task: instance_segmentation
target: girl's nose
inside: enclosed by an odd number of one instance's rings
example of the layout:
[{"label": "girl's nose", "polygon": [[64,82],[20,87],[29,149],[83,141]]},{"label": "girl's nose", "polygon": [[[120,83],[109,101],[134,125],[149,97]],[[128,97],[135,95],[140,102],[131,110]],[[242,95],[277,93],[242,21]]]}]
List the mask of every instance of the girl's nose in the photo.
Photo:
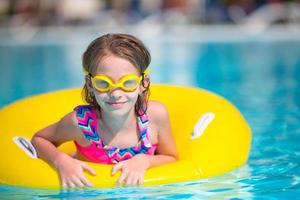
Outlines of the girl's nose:
[{"label": "girl's nose", "polygon": [[113,88],[110,92],[109,90],[109,95],[111,99],[116,100],[120,99],[122,95],[122,92],[120,88]]}]

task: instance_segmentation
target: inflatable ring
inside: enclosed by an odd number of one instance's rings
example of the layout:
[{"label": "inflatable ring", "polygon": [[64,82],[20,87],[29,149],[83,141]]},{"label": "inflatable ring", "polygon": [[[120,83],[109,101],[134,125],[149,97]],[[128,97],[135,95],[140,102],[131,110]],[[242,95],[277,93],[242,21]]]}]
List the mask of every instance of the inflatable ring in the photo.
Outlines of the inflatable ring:
[{"label": "inflatable ring", "polygon": [[[247,160],[250,148],[251,138],[251,131],[246,121],[237,109],[225,99],[213,93],[199,89],[167,85],[153,85],[151,89],[151,99],[159,100],[165,104],[169,111],[172,129],[179,155],[179,161],[150,169],[145,173],[144,185],[154,185],[196,180],[222,174],[231,171],[244,164]],[[77,105],[83,104],[80,93],[81,89],[77,88],[53,92],[23,99],[5,107],[0,110],[0,145],[2,149],[0,153],[1,160],[0,171],[0,184],[41,188],[60,188],[60,183],[56,171],[41,159],[37,159],[35,150],[29,141],[36,131],[58,120]],[[87,163],[96,170],[98,176],[84,175],[98,188],[114,187],[119,175],[111,176],[111,165]],[[58,147],[63,151],[70,154],[76,152],[72,141]]]}]

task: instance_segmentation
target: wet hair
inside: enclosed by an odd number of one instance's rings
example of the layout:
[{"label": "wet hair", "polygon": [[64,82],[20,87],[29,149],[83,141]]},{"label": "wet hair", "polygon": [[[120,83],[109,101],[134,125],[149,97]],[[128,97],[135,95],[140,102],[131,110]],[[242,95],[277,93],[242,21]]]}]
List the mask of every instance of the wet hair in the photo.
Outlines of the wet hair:
[{"label": "wet hair", "polygon": [[89,91],[88,84],[88,80],[91,76],[95,75],[95,72],[100,63],[105,56],[113,55],[127,60],[134,66],[138,69],[142,78],[141,84],[146,88],[142,94],[138,96],[137,101],[135,105],[135,113],[139,116],[146,113],[148,101],[150,93],[149,87],[151,82],[148,82],[145,86],[145,71],[148,67],[151,60],[151,56],[149,52],[145,46],[140,40],[133,36],[128,34],[107,34],[97,38],[90,43],[83,55],[82,61],[83,69],[87,74],[86,77],[85,84],[82,91],[82,96],[85,102],[91,105],[97,107],[100,111],[101,109],[97,102],[93,93]]}]

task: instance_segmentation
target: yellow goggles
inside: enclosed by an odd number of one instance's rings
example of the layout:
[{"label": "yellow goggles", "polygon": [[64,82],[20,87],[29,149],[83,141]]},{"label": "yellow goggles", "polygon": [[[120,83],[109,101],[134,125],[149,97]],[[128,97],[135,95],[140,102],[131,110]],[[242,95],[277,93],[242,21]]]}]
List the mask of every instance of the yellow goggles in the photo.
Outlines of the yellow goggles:
[{"label": "yellow goggles", "polygon": [[100,92],[107,92],[111,90],[113,88],[120,88],[124,91],[127,92],[131,92],[135,90],[136,90],[140,83],[143,78],[143,74],[142,76],[139,76],[135,74],[129,74],[124,76],[119,79],[117,83],[114,83],[114,82],[111,77],[108,76],[103,74],[99,74],[91,78],[92,84],[94,88],[98,90]]}]

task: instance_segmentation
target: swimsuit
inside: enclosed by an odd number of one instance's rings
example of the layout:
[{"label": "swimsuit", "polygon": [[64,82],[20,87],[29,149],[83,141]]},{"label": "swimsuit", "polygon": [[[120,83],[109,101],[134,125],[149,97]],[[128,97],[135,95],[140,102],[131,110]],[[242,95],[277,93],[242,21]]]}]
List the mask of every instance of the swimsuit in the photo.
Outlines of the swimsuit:
[{"label": "swimsuit", "polygon": [[152,145],[150,141],[149,136],[147,129],[148,121],[148,116],[145,114],[137,117],[139,133],[140,133],[139,141],[137,146],[126,148],[121,149],[116,147],[112,147],[105,144],[104,143],[100,136],[102,134],[98,131],[97,114],[96,108],[88,105],[84,105],[82,106],[78,106],[75,108],[78,125],[85,137],[91,144],[88,146],[82,146],[75,141],[74,142],[76,146],[78,151],[88,160],[92,162],[100,163],[105,164],[111,164],[126,160],[131,158],[138,154],[143,154],[154,155],[155,151],[157,147],[157,144]]}]

